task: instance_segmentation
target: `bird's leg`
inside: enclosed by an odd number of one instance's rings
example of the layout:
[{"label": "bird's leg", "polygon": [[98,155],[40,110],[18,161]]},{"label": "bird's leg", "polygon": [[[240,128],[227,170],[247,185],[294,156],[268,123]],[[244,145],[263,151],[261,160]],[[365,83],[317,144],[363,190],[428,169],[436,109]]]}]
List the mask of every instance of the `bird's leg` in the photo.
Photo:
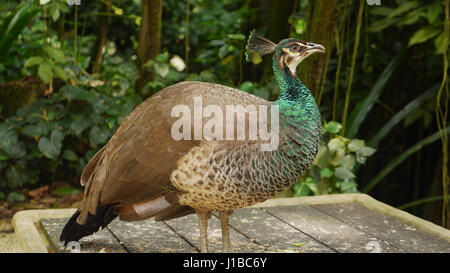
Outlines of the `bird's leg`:
[{"label": "bird's leg", "polygon": [[207,233],[208,221],[211,216],[211,211],[207,210],[196,209],[196,211],[198,218],[200,232],[201,246],[201,252],[203,253],[207,253],[208,251],[208,242]]},{"label": "bird's leg", "polygon": [[231,210],[227,211],[221,211],[219,212],[219,216],[221,224],[222,234],[222,251],[223,253],[227,253],[230,252],[230,245],[229,226],[229,216],[234,212]]}]

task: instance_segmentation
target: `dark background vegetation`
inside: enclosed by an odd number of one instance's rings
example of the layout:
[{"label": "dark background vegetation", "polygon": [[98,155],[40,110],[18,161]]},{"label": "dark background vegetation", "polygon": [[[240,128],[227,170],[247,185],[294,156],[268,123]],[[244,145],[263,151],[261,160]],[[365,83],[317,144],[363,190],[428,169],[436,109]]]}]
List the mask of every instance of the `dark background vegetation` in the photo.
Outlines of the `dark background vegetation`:
[{"label": "dark background vegetation", "polygon": [[185,80],[197,80],[219,83],[241,89],[269,100],[277,99],[278,90],[272,79],[271,57],[255,57],[248,64],[243,56],[248,33],[253,29],[275,42],[288,37],[294,37],[324,45],[327,49],[327,55],[313,56],[299,66],[298,75],[312,91],[319,105],[324,123],[324,135],[318,157],[312,169],[283,196],[295,196],[362,191],[388,204],[399,207],[421,217],[449,227],[448,206],[448,79],[448,0],[381,1],[381,5],[368,5],[379,1],[350,0],[340,1],[277,0],[120,0],[74,1],[56,0],[5,0],[0,2],[0,199],[3,216],[15,209],[47,206],[60,207],[59,199],[77,200],[80,196],[79,176],[88,161],[109,139],[126,116],[137,104],[166,86]]}]

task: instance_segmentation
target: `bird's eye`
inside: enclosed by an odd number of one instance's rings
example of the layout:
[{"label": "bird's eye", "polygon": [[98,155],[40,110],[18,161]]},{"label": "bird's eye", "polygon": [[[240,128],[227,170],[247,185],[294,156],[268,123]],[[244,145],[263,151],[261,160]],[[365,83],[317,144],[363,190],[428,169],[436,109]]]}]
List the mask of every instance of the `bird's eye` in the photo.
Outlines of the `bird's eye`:
[{"label": "bird's eye", "polygon": [[290,46],[290,51],[298,51],[299,50],[299,46],[295,44],[294,44]]}]

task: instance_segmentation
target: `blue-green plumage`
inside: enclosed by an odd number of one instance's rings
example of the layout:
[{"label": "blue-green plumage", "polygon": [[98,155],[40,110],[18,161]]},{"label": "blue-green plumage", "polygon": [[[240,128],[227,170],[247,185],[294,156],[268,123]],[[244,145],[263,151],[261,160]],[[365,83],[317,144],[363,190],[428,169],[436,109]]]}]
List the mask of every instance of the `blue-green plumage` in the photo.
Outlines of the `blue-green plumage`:
[{"label": "blue-green plumage", "polygon": [[[257,169],[253,170],[259,184],[254,189],[256,194],[262,193],[266,197],[277,193],[293,184],[309,168],[317,154],[321,132],[320,113],[314,98],[309,89],[296,77],[295,70],[296,66],[301,60],[301,54],[305,54],[306,50],[318,45],[303,42],[296,39],[287,39],[282,41],[277,45],[257,35],[252,32],[247,49],[250,55],[256,53],[263,55],[274,51],[273,62],[273,71],[275,80],[280,90],[279,98],[271,104],[279,106],[279,131],[280,143],[277,150],[269,152],[260,152],[252,160]],[[294,50],[298,49],[298,53]]]}]

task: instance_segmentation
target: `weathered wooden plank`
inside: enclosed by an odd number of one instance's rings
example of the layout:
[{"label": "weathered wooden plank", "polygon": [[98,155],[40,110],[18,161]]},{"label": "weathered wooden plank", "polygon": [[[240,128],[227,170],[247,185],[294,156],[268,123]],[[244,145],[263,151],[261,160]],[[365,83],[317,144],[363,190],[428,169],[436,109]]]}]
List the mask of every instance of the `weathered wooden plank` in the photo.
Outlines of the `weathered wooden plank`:
[{"label": "weathered wooden plank", "polygon": [[[196,215],[192,214],[181,218],[173,219],[165,222],[176,231],[175,232],[187,240],[198,249],[200,249],[200,237],[199,233],[198,220]],[[253,242],[232,228],[230,228],[230,247],[232,252],[245,252],[249,253],[258,252],[267,252],[266,248]],[[208,232],[209,252],[222,252],[222,237],[220,225],[220,221],[216,217],[212,216],[208,223]]]},{"label": "weathered wooden plank", "polygon": [[408,225],[396,219],[373,211],[357,203],[340,203],[338,204],[331,204],[313,205],[313,207],[318,209],[351,225],[379,239],[387,241],[396,247],[408,252],[450,252],[450,243],[444,240],[437,238],[410,225]]},{"label": "weathered wooden plank", "polygon": [[263,208],[269,213],[319,241],[338,252],[356,252],[360,253],[375,252],[403,252],[403,251],[383,241],[341,221],[322,212],[307,205],[302,205],[298,206],[292,206],[269,208]]},{"label": "weathered wooden plank", "polygon": [[[101,252],[108,253],[122,253],[126,252],[125,250],[107,229],[102,229],[96,233],[82,238],[79,242],[80,246],[79,251],[82,253],[97,253]],[[39,221],[41,228],[49,243],[54,252],[74,252],[74,250],[66,250],[62,242],[59,241],[59,237],[64,226],[67,222],[69,218],[50,218],[46,219],[42,219]]]},{"label": "weathered wooden plank", "polygon": [[240,209],[235,211],[230,218],[230,225],[244,235],[249,238],[266,247],[269,252],[294,252],[309,253],[314,252],[329,253],[334,251],[298,230],[258,208],[249,208],[245,209]]},{"label": "weathered wooden plank", "polygon": [[108,225],[108,229],[118,238],[127,251],[134,253],[165,253],[182,252],[187,253],[197,252],[197,250],[179,236],[164,223],[155,221],[152,219],[143,221],[133,222],[116,221]]}]

